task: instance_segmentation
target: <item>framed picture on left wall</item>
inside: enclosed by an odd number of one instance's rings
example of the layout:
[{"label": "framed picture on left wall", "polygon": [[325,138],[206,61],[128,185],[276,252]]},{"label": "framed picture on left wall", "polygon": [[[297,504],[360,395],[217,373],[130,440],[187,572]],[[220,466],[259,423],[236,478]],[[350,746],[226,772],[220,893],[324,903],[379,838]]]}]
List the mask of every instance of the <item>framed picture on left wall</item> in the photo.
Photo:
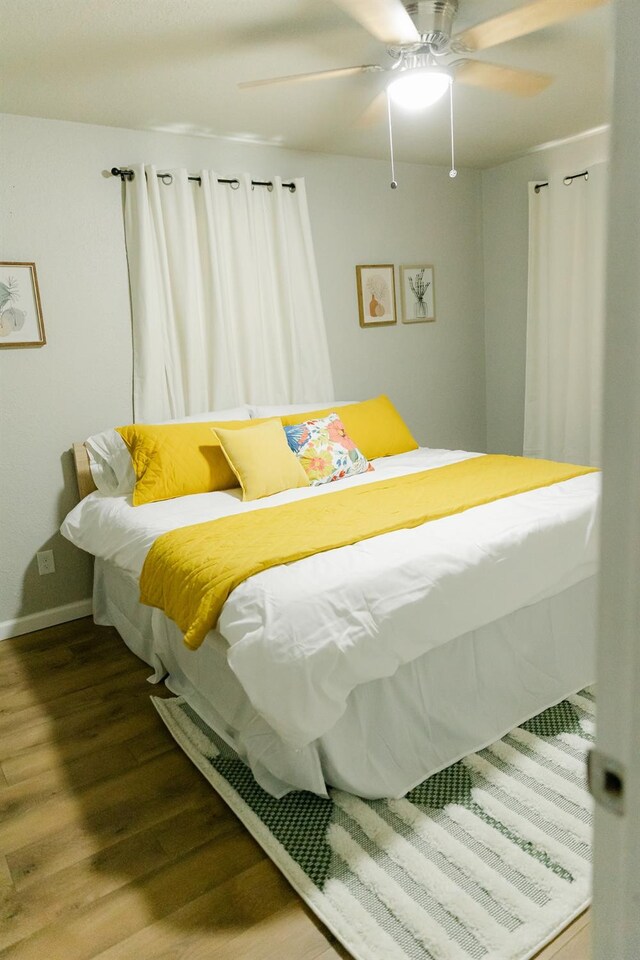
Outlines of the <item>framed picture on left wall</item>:
[{"label": "framed picture on left wall", "polygon": [[364,328],[394,324],[397,322],[396,310],[394,264],[382,264],[380,265],[356,265],[357,288],[360,326]]},{"label": "framed picture on left wall", "polygon": [[20,347],[43,346],[46,342],[35,262],[0,262],[0,347]]}]

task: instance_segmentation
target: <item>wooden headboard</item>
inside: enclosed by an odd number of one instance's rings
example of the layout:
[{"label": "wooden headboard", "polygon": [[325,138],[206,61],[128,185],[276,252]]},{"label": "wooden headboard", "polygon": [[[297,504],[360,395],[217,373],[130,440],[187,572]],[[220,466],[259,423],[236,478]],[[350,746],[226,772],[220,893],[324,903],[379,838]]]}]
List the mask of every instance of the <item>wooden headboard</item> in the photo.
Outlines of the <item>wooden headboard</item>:
[{"label": "wooden headboard", "polygon": [[84,499],[87,495],[97,489],[92,476],[90,468],[89,455],[84,443],[73,443],[72,449],[77,482],[80,500]]}]

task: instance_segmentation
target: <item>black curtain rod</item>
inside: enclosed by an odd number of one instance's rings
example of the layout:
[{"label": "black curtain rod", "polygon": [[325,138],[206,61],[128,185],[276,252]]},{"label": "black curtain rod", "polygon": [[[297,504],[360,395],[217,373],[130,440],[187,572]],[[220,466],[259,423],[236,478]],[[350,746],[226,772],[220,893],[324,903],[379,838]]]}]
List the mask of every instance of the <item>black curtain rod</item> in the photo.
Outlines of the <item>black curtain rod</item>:
[{"label": "black curtain rod", "polygon": [[[133,180],[135,175],[133,170],[123,169],[116,167],[112,167],[111,174],[115,177],[120,177],[121,181],[129,181]],[[238,189],[240,185],[240,181],[235,178],[230,179],[226,178],[218,178],[218,183],[223,183],[231,185],[232,189]],[[173,176],[169,173],[158,173],[157,176],[165,185],[170,185],[173,181]],[[272,181],[259,181],[251,180],[252,186],[265,186],[271,191],[274,185]],[[292,193],[296,191],[296,185],[292,182],[282,183],[282,187],[288,189]],[[201,177],[188,176],[187,180],[201,184]]]},{"label": "black curtain rod", "polygon": [[[563,179],[563,185],[569,185],[576,179],[583,178],[588,181],[589,175],[588,169],[577,174],[568,176]],[[542,188],[549,186],[549,181],[536,184],[534,188],[535,193],[539,193]]]}]

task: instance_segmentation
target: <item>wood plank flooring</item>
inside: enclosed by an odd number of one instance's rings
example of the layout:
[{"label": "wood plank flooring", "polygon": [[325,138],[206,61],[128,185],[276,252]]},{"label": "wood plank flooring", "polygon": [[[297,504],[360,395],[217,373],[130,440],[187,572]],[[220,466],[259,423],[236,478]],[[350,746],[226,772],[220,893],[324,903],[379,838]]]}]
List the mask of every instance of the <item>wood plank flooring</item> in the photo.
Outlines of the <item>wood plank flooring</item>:
[{"label": "wood plank flooring", "polygon": [[[174,743],[149,701],[149,694],[164,695],[164,688],[147,684],[149,668],[128,651],[114,630],[96,626],[87,618],[0,643],[0,960],[263,960],[348,960],[349,955],[306,907],[245,829]],[[588,960],[590,923],[587,911],[539,954],[537,960]]]}]

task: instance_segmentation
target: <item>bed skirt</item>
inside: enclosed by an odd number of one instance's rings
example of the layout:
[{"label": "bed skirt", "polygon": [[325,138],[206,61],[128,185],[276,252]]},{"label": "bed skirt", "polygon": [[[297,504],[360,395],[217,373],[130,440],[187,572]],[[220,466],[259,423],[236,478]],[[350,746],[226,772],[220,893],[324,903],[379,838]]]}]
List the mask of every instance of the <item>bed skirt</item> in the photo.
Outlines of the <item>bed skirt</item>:
[{"label": "bed skirt", "polygon": [[432,774],[497,740],[514,727],[595,681],[596,595],[594,576],[565,590],[454,639],[401,666],[393,676],[363,684],[352,691],[344,713],[332,729],[302,750],[291,747],[257,714],[226,660],[227,643],[219,633],[211,631],[198,651],[187,650],[178,627],[161,612],[139,604],[138,583],[114,565],[96,559],[94,583],[94,617],[97,623],[114,626],[130,649],[153,668],[152,682],[163,680],[171,691],[184,697],[191,707],[247,762],[259,784],[277,798],[296,788],[326,795],[326,784],[366,798],[400,797]]}]

